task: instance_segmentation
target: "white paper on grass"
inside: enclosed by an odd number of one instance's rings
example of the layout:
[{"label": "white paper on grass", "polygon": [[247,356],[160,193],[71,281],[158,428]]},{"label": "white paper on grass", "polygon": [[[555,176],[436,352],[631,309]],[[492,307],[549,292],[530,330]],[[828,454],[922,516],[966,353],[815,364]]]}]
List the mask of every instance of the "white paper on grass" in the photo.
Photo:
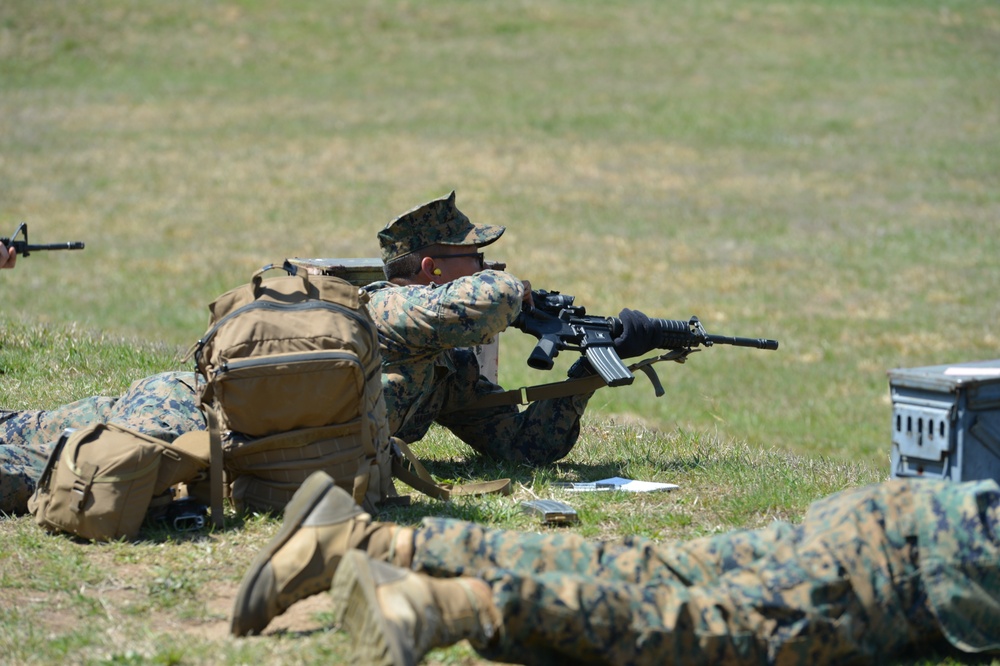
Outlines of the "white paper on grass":
[{"label": "white paper on grass", "polygon": [[635,480],[618,477],[612,477],[607,479],[585,483],[556,484],[556,486],[570,492],[620,491],[631,492],[647,492],[666,491],[680,488],[676,484]]}]

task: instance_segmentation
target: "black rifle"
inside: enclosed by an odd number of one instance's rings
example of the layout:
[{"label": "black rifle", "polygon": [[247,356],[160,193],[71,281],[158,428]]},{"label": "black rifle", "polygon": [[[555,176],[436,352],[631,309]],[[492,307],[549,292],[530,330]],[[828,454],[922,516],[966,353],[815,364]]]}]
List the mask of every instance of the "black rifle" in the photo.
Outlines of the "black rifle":
[{"label": "black rifle", "polygon": [[[31,252],[61,250],[75,250],[84,249],[85,243],[80,241],[50,244],[41,244],[33,245],[28,243],[28,229],[26,223],[21,223],[10,238],[4,237],[0,238],[0,242],[8,249],[12,248],[15,250],[18,257],[26,257],[30,256]],[[23,235],[23,240],[15,240],[19,234]]]},{"label": "black rifle", "polygon": [[[584,306],[573,306],[574,297],[554,291],[532,291],[534,306],[523,310],[511,325],[539,339],[527,362],[534,369],[550,370],[553,366],[553,360],[561,350],[579,351],[587,358],[594,369],[610,387],[631,384],[635,377],[614,349],[614,341],[623,331],[622,321],[614,317],[587,316]],[[649,375],[648,363],[660,360],[672,360],[681,362],[700,345],[707,347],[719,344],[770,350],[776,350],[779,344],[776,340],[734,337],[708,334],[697,317],[692,316],[688,321],[652,319],[659,337],[656,347],[672,353],[638,364]]]}]

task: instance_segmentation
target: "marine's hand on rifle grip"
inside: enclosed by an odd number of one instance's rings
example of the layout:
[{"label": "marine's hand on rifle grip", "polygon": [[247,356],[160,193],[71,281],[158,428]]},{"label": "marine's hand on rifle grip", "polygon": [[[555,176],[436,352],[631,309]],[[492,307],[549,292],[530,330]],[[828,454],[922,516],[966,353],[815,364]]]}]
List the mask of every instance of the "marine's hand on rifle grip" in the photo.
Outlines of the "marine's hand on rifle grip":
[{"label": "marine's hand on rifle grip", "polygon": [[524,280],[522,282],[524,288],[524,294],[522,300],[522,309],[530,310],[534,307],[533,290],[532,292],[530,281]]}]

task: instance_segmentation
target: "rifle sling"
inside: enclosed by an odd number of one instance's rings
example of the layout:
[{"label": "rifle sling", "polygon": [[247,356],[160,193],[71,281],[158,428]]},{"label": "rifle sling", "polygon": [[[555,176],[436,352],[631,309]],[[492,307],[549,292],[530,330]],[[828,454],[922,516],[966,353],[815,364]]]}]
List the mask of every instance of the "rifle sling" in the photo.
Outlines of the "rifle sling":
[{"label": "rifle sling", "polygon": [[601,376],[596,374],[590,376],[565,380],[558,382],[519,388],[485,395],[477,399],[470,407],[474,409],[487,408],[509,405],[525,405],[538,400],[554,399],[590,393],[607,385]]},{"label": "rifle sling", "polygon": [[[470,405],[469,409],[479,409],[510,405],[526,405],[534,401],[567,397],[593,392],[607,385],[600,375],[595,374],[586,377],[569,379],[557,382],[532,386],[484,395]],[[686,349],[672,350],[666,354],[645,359],[628,366],[630,371],[634,372],[638,370],[644,372],[652,383],[657,397],[662,396],[665,392],[652,365],[661,361],[672,361],[684,363],[688,355],[698,349]]]}]

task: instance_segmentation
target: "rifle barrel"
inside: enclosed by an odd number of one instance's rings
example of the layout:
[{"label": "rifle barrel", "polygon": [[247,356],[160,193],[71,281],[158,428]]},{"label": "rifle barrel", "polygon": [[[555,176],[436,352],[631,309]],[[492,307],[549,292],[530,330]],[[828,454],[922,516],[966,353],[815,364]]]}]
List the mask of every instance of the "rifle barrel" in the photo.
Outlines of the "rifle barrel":
[{"label": "rifle barrel", "polygon": [[778,340],[756,338],[734,337],[715,335],[708,335],[707,339],[714,344],[722,344],[743,347],[747,347],[768,350],[777,350],[779,345]]},{"label": "rifle barrel", "polygon": [[28,252],[37,251],[62,250],[75,250],[84,249],[86,243],[78,241],[76,242],[71,242],[48,244],[34,244],[28,245],[26,249]]}]

